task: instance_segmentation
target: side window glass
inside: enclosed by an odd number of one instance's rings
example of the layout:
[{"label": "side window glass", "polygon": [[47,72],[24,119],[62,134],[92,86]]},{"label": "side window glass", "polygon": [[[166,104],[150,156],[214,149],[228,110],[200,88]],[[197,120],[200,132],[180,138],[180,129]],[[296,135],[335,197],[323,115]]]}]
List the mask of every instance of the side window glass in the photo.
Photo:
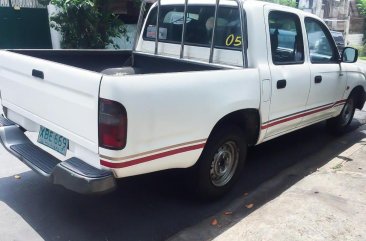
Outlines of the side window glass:
[{"label": "side window glass", "polygon": [[335,51],[330,34],[326,34],[324,27],[317,21],[310,18],[305,18],[305,25],[307,33],[308,42],[310,54],[310,58],[312,63],[327,63],[334,62],[336,56]]},{"label": "side window glass", "polygon": [[277,65],[292,64],[300,64],[304,62],[304,51],[303,38],[302,34],[300,21],[297,15],[291,13],[287,13],[278,11],[274,11],[269,13],[269,26],[271,46],[272,58],[273,63]]}]

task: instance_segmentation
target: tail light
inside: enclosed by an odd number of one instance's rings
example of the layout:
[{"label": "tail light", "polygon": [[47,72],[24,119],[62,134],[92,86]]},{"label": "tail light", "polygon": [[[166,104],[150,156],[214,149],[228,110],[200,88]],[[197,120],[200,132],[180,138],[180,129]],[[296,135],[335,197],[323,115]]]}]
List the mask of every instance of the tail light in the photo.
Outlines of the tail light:
[{"label": "tail light", "polygon": [[115,150],[119,150],[123,149],[126,145],[127,133],[127,115],[126,110],[123,105],[117,102],[110,100],[100,98],[99,101],[99,146],[108,149]]}]

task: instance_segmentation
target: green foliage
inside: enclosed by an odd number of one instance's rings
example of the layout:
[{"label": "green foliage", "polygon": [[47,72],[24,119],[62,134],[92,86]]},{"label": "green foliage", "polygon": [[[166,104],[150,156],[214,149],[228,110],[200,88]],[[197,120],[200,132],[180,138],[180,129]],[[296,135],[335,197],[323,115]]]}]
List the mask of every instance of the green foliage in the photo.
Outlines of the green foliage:
[{"label": "green foliage", "polygon": [[296,0],[260,0],[263,1],[267,2],[276,3],[282,5],[283,5],[296,8],[297,6]]},{"label": "green foliage", "polygon": [[356,3],[358,9],[360,14],[364,16],[366,16],[366,0],[357,0]]},{"label": "green foliage", "polygon": [[359,53],[359,54],[361,57],[365,57],[366,55],[366,45],[365,44],[360,48]]},{"label": "green foliage", "polygon": [[366,58],[365,55],[366,57],[366,44],[362,45],[364,46],[351,46],[353,47],[357,49],[358,49],[359,53],[359,57],[363,59]]},{"label": "green foliage", "polygon": [[108,10],[108,6],[109,0],[51,0],[51,3],[59,8],[60,12],[52,16],[51,17],[51,27],[61,32],[62,36],[61,47],[68,49],[103,49],[112,44],[114,48],[118,48],[119,46],[115,44],[112,39],[117,37],[126,36],[126,30],[122,22],[118,19],[119,18]]},{"label": "green foliage", "polygon": [[142,0],[133,0],[134,5],[137,9],[138,8],[141,6]]},{"label": "green foliage", "polygon": [[[356,0],[356,5],[359,12],[362,16],[366,17],[366,0]],[[365,40],[366,34],[366,24],[364,27],[364,34],[363,39],[365,43],[366,38]]]},{"label": "green foliage", "polygon": [[296,0],[279,0],[278,4],[279,3],[281,5],[283,5],[296,8],[297,6]]}]

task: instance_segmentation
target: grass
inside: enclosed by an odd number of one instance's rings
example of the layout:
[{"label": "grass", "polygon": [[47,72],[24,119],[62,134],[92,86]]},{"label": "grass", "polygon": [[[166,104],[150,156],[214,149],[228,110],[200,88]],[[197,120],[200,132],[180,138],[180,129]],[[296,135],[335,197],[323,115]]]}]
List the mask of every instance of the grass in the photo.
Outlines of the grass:
[{"label": "grass", "polygon": [[359,59],[364,60],[366,60],[366,56],[360,56]]}]

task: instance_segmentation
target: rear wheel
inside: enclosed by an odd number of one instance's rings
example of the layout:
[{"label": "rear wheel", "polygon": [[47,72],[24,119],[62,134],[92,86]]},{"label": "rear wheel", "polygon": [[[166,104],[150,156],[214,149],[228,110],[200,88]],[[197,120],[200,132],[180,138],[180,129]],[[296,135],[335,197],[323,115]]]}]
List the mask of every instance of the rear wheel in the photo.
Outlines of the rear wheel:
[{"label": "rear wheel", "polygon": [[243,169],[247,151],[247,145],[244,136],[244,134],[240,128],[234,126],[219,129],[210,137],[196,167],[196,179],[197,177],[196,188],[197,194],[201,197],[211,199],[220,197],[230,190],[233,185],[238,178],[242,169]]},{"label": "rear wheel", "polygon": [[327,126],[330,131],[335,134],[341,134],[345,133],[353,118],[355,111],[355,100],[354,96],[350,96],[344,106],[341,112],[338,116],[328,120],[327,122]]}]

